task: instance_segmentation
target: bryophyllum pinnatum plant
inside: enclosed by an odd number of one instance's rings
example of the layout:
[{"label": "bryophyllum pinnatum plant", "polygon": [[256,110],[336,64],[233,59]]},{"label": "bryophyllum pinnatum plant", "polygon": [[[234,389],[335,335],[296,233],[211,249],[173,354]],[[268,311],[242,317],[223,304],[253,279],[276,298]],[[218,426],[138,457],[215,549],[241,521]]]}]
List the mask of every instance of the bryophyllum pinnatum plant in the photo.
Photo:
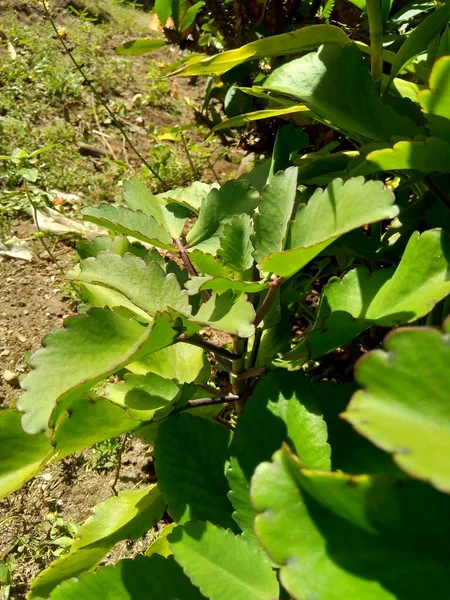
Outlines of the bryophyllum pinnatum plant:
[{"label": "bryophyllum pinnatum plant", "polygon": [[[239,179],[220,185],[201,183],[155,195],[134,177],[124,184],[123,204],[84,209],[85,219],[110,230],[110,235],[79,244],[80,263],[69,275],[86,300],[79,315],[66,319],[64,329],[48,335],[33,358],[17,408],[0,412],[0,495],[10,494],[52,462],[102,440],[128,432],[152,446],[158,483],[148,488],[123,492],[98,506],[93,516],[82,526],[71,550],[36,577],[29,598],[112,600],[274,600],[375,600],[443,598],[449,595],[450,527],[450,384],[449,259],[450,55],[437,59],[424,86],[397,77],[421,51],[414,33],[431,17],[449,9],[447,3],[420,24],[394,58],[391,78],[371,78],[360,48],[337,29],[302,29],[295,39],[311,40],[291,52],[312,51],[275,69],[257,93],[294,97],[318,120],[344,133],[355,149],[297,155],[303,132],[290,124],[280,127],[272,158]],[[172,520],[142,557],[95,569],[118,540],[140,538],[167,510]],[[184,75],[230,61],[224,54],[186,68]],[[440,34],[444,15],[426,39]],[[338,41],[322,39],[334,30]]]}]

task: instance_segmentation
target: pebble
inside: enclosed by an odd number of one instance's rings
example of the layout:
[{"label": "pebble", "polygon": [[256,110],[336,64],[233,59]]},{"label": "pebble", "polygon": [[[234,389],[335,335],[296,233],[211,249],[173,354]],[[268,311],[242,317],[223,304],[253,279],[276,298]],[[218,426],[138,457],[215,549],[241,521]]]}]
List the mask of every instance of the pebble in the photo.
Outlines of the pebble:
[{"label": "pebble", "polygon": [[3,378],[6,383],[10,386],[15,388],[19,387],[19,378],[18,374],[13,372],[9,370],[5,370],[3,373]]},{"label": "pebble", "polygon": [[25,343],[27,340],[27,338],[23,335],[17,332],[15,332],[15,336],[21,343]]},{"label": "pebble", "polygon": [[3,350],[0,354],[0,356],[9,356],[9,355],[11,351],[10,349],[7,349]]}]

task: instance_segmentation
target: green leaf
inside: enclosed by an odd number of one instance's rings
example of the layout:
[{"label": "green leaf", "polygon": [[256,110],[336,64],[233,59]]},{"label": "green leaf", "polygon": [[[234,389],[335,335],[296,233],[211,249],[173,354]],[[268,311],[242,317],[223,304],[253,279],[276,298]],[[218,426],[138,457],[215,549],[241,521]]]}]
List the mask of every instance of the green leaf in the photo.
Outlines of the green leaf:
[{"label": "green leaf", "polygon": [[141,211],[133,211],[121,206],[115,206],[105,203],[95,207],[86,207],[82,212],[85,220],[107,228],[113,231],[165,249],[174,251],[171,237],[160,223],[153,217],[147,215]]},{"label": "green leaf", "polygon": [[226,472],[231,489],[229,496],[235,510],[233,517],[241,528],[246,539],[254,540],[253,522],[256,514],[250,502],[250,481],[258,465],[262,462],[270,459],[275,451],[286,441],[300,456],[305,465],[312,469],[330,469],[330,448],[327,442],[327,428],[320,413],[320,409],[311,383],[303,374],[291,373],[279,369],[271,372],[263,378],[248,401],[243,415],[239,417],[230,449],[231,459],[231,468]]},{"label": "green leaf", "polygon": [[250,269],[253,264],[253,260],[252,253],[254,249],[250,238],[253,233],[253,226],[250,217],[246,214],[234,216],[228,224],[224,228],[220,241],[221,246],[218,252],[219,256],[226,265],[237,271],[244,271]]},{"label": "green leaf", "polygon": [[176,522],[185,522],[191,520],[209,520],[224,527],[236,528],[231,516],[232,507],[227,497],[228,487],[225,471],[230,440],[230,432],[216,424],[188,414],[181,414],[173,416],[161,424],[157,436],[155,447],[155,465],[159,486],[169,506],[169,512]]},{"label": "green leaf", "polygon": [[266,258],[261,261],[261,267],[266,272],[272,272],[285,277],[291,276],[305,265],[336,239],[345,233],[367,224],[395,217],[398,213],[398,208],[393,205],[395,198],[391,191],[380,182],[372,181],[364,182],[364,178],[353,178],[344,183],[339,179],[333,181],[325,190],[317,189],[306,206],[300,206],[291,228],[290,250],[283,252],[273,252]]},{"label": "green leaf", "polygon": [[259,514],[255,524],[258,537],[274,561],[281,566],[279,576],[282,584],[293,599],[314,598],[326,598],[330,600],[347,600],[352,597],[361,600],[419,600],[428,594],[430,583],[437,598],[445,596],[448,585],[448,521],[445,516],[449,508],[448,498],[417,482],[396,480],[391,478],[360,476],[312,471],[301,468],[301,464],[285,447],[275,455],[273,463],[262,463],[257,469],[252,481],[252,499]]},{"label": "green leaf", "polygon": [[268,282],[257,282],[233,280],[222,277],[215,277],[208,276],[204,277],[200,277],[192,278],[186,285],[189,294],[192,295],[204,290],[211,290],[221,294],[229,290],[248,293],[260,292],[269,287]]},{"label": "green leaf", "polygon": [[42,470],[55,453],[47,437],[43,435],[28,435],[21,427],[21,414],[10,409],[0,410],[0,445],[2,449],[0,456],[0,498],[5,497],[16,490]]},{"label": "green leaf", "polygon": [[205,3],[202,0],[189,7],[184,16],[180,25],[180,31],[182,32],[186,30],[191,26],[200,10],[201,10]]},{"label": "green leaf", "polygon": [[145,534],[154,523],[161,519],[165,509],[165,502],[156,484],[145,489],[120,492],[118,496],[112,497],[98,505],[95,509],[94,515],[86,521],[79,531],[69,553],[56,561],[38,575],[31,585],[30,599],[46,598],[55,587],[63,581],[91,569],[95,568],[116,543],[125,539],[137,539]]},{"label": "green leaf", "polygon": [[450,358],[449,333],[442,335],[439,331],[427,328],[405,329],[391,333],[385,340],[386,351],[378,350],[370,353],[359,362],[356,371],[356,379],[367,390],[357,392],[343,416],[363,435],[387,452],[391,452],[396,463],[404,470],[413,476],[426,481],[442,491],[450,492],[450,469],[447,457],[450,450],[450,412],[448,398],[450,379],[448,366]]},{"label": "green leaf", "polygon": [[172,238],[178,238],[183,230],[185,218],[176,217],[173,213],[168,210],[166,206],[167,202],[165,197],[156,196],[141,182],[134,177],[124,182],[123,187],[123,196],[126,203],[134,212],[141,211],[149,217],[154,219],[169,233]]},{"label": "green leaf", "polygon": [[145,311],[150,317],[154,317],[156,313],[171,308],[187,316],[190,316],[191,309],[186,291],[182,291],[174,274],[166,274],[162,268],[155,262],[147,263],[143,260],[129,253],[123,256],[107,252],[100,252],[96,258],[88,258],[81,262],[79,272],[71,277],[76,280],[85,283],[105,286],[125,296],[132,304]]},{"label": "green leaf", "polygon": [[168,540],[168,536],[178,524],[174,522],[164,527],[164,528],[159,534],[157,538],[152,542],[145,553],[146,556],[151,556],[155,554],[166,557],[172,555]]},{"label": "green leaf", "polygon": [[[221,259],[210,254],[196,249],[189,253],[189,257],[196,269],[201,273],[213,276],[221,276],[226,278],[231,277],[233,273],[229,266],[225,265]],[[218,240],[220,247],[220,237]]]},{"label": "green leaf", "polygon": [[208,523],[199,523],[191,522],[174,529],[169,538],[170,546],[177,561],[191,580],[208,599],[215,600],[273,600],[278,597],[279,588],[276,576],[263,552],[248,544],[230,531],[225,530]]},{"label": "green leaf", "polygon": [[438,229],[413,234],[396,269],[385,268],[370,273],[366,268],[360,266],[348,272],[342,279],[332,278],[324,289],[313,328],[296,347],[287,354],[283,359],[296,361],[296,366],[300,366],[310,359],[319,357],[339,347],[345,347],[353,338],[373,324],[385,327],[411,322],[429,313],[436,304],[450,293],[450,282],[448,278],[450,255],[450,239],[447,234]]},{"label": "green leaf", "polygon": [[255,248],[254,256],[257,262],[268,256],[270,252],[284,250],[290,221],[292,217],[297,190],[297,184],[298,168],[290,167],[285,171],[281,171],[274,175],[263,189],[261,197],[261,201],[254,218],[255,234],[253,240]]},{"label": "green leaf", "polygon": [[200,309],[195,316],[191,317],[192,322],[202,323],[216,329],[245,338],[251,337],[254,333],[255,329],[253,323],[255,316],[255,311],[252,304],[247,301],[246,295],[241,295],[236,301],[231,289],[219,296],[215,294],[206,302],[201,305]]},{"label": "green leaf", "polygon": [[167,21],[172,14],[172,8],[173,0],[155,0],[154,10],[156,14],[161,25],[164,27]]},{"label": "green leaf", "polygon": [[309,137],[305,132],[303,128],[295,127],[291,122],[279,128],[275,139],[271,164],[268,182],[279,170],[286,170],[293,165],[291,158],[292,154],[302,149],[308,148],[310,144]]},{"label": "green leaf", "polygon": [[431,42],[449,22],[450,16],[450,3],[447,2],[424,19],[409,35],[397,53],[393,62],[388,86],[402,69],[422,52],[424,51]]},{"label": "green leaf", "polygon": [[344,45],[348,43],[349,39],[343,31],[337,27],[330,25],[311,25],[288,33],[260,39],[234,50],[227,51],[212,57],[192,59],[184,66],[177,70],[172,74],[185,76],[202,75],[220,75],[239,65],[248,61],[275,56],[303,52],[314,49],[327,42],[334,42]]},{"label": "green leaf", "polygon": [[153,52],[165,46],[167,41],[158,39],[146,38],[130,40],[122,44],[115,48],[115,53],[119,55],[124,55],[139,56]]},{"label": "green leaf", "polygon": [[347,408],[351,398],[357,387],[355,383],[340,384],[325,382],[314,382],[312,386],[326,422],[328,434],[328,442],[332,449],[332,470],[353,474],[378,474],[403,478],[403,473],[395,464],[390,455],[375,446],[365,438],[359,435],[349,423],[341,418],[340,414]]},{"label": "green leaf", "polygon": [[[421,91],[418,95],[418,99],[429,123],[428,127],[433,135],[444,139],[450,142],[450,57],[446,56],[438,60],[434,66],[429,80],[430,89]],[[445,5],[450,11],[450,3]]]},{"label": "green leaf", "polygon": [[162,377],[153,373],[149,373],[145,375],[140,375],[126,374],[123,381],[108,386],[105,392],[106,397],[116,404],[126,409],[127,413],[130,418],[143,421],[158,420],[167,416],[175,406],[174,402],[180,394],[180,387],[170,380]]},{"label": "green leaf", "polygon": [[139,428],[140,423],[129,417],[125,411],[105,398],[99,397],[94,399],[85,397],[81,397],[70,403],[61,418],[56,429],[52,435],[51,442],[57,453],[56,461],[69,455],[100,442]]},{"label": "green leaf", "polygon": [[266,109],[254,111],[242,114],[223,121],[214,127],[211,131],[214,132],[225,129],[235,127],[240,127],[252,122],[259,120],[278,117],[298,113],[302,113],[306,116],[310,116],[311,112],[307,107],[301,104],[295,104],[291,106],[279,108]]},{"label": "green leaf", "polygon": [[423,141],[399,141],[390,148],[372,151],[365,157],[365,161],[361,163],[350,171],[352,176],[361,175],[368,175],[380,171],[389,171],[413,169],[426,174],[436,172],[450,173],[450,143],[444,141],[440,139],[431,137],[427,138]]},{"label": "green leaf", "polygon": [[78,579],[73,579],[64,583],[53,591],[50,597],[53,600],[140,600],[148,599],[155,600],[205,600],[198,590],[191,583],[183,571],[171,557],[166,558],[157,555],[150,557],[138,556],[131,560],[129,559],[118,562],[115,566],[104,567],[93,573],[85,573]]},{"label": "green leaf", "polygon": [[220,186],[216,183],[205,183],[197,181],[185,188],[176,188],[166,192],[156,195],[160,198],[164,198],[168,201],[173,202],[185,207],[194,212],[198,213],[202,204],[207,197],[211,189],[217,188]]},{"label": "green leaf", "polygon": [[139,361],[127,365],[127,369],[136,374],[144,375],[150,372],[172,380],[179,384],[195,382],[206,383],[210,373],[210,366],[205,353],[201,348],[185,343],[178,343],[155,352]]},{"label": "green leaf", "polygon": [[342,47],[336,44],[328,44],[319,49],[317,53],[311,53],[277,68],[264,82],[264,88],[270,91],[280,93],[305,103],[315,114],[337,129],[342,130],[350,136],[389,141],[392,136],[413,137],[419,132],[417,125],[409,118],[401,116],[390,107],[384,104],[377,93],[360,50],[353,43]]},{"label": "green leaf", "polygon": [[258,204],[259,200],[259,193],[253,189],[247,181],[234,180],[226,183],[219,189],[212,189],[200,209],[198,219],[187,236],[187,241],[191,247],[196,246],[201,242],[213,236],[218,231],[219,226],[236,215],[245,214],[251,215]]},{"label": "green leaf", "polygon": [[93,308],[85,315],[80,315],[66,319],[63,330],[55,331],[44,338],[43,343],[45,347],[34,354],[31,359],[32,372],[23,379],[24,392],[18,402],[18,409],[25,413],[22,420],[23,428],[29,433],[40,433],[53,424],[56,405],[62,402],[68,402],[78,397],[96,383],[141,356],[170,345],[176,336],[170,317],[166,313],[157,317],[153,326],[144,327],[108,310]]}]

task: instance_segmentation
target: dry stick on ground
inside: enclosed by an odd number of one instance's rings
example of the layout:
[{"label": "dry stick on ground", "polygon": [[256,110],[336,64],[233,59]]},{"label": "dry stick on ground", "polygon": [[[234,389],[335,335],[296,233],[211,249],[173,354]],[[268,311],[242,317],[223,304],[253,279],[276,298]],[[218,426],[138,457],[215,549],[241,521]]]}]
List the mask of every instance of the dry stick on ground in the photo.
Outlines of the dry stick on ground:
[{"label": "dry stick on ground", "polygon": [[112,484],[111,489],[114,495],[117,496],[118,494],[116,487],[119,479],[121,466],[122,462],[122,455],[125,448],[126,443],[128,439],[128,434],[124,434],[120,448],[119,448],[116,468],[115,472],[115,476]]}]

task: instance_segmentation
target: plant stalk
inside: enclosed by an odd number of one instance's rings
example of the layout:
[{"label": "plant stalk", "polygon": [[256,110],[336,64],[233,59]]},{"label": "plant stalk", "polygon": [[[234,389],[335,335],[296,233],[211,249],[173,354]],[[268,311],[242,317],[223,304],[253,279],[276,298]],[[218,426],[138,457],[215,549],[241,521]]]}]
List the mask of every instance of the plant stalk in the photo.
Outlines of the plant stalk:
[{"label": "plant stalk", "polygon": [[189,409],[194,408],[209,406],[220,404],[225,404],[235,402],[240,399],[235,394],[227,394],[229,395],[219,398],[202,398],[198,399],[190,400],[185,404],[177,409],[174,409],[171,414],[175,414]]},{"label": "plant stalk", "polygon": [[381,94],[381,87],[383,68],[383,26],[381,8],[381,0],[366,0],[366,8],[369,24],[371,55],[371,75],[378,94]]},{"label": "plant stalk", "polygon": [[283,284],[284,278],[278,275],[274,280],[269,283],[269,289],[259,309],[256,314],[254,322],[256,328],[261,322],[263,320],[276,296],[278,288]]},{"label": "plant stalk", "polygon": [[230,351],[222,347],[207,341],[202,338],[198,335],[194,335],[189,337],[184,334],[180,334],[175,340],[175,342],[182,342],[186,343],[203,348],[205,350],[213,353],[213,354],[221,356],[231,361],[242,360],[242,358],[239,354]]}]

